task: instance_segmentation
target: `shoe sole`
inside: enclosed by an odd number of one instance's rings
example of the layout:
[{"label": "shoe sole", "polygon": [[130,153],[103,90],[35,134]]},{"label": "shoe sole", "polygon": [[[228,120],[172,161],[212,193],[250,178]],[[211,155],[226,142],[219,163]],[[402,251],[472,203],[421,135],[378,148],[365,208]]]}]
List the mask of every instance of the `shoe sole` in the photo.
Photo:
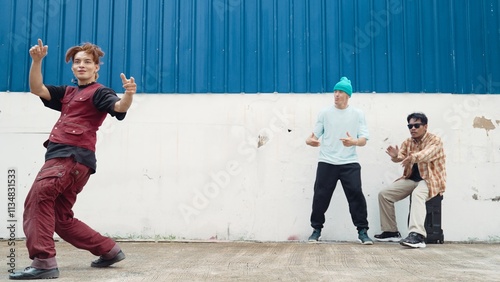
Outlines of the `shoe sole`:
[{"label": "shoe sole", "polygon": [[374,244],[373,241],[368,241],[362,242],[362,241],[358,239],[359,242],[364,245],[373,245]]},{"label": "shoe sole", "polygon": [[426,246],[426,244],[422,242],[423,243],[411,243],[405,242],[401,242],[399,243],[403,246],[414,248],[425,248]]},{"label": "shoe sole", "polygon": [[314,243],[319,242],[320,238],[321,239],[321,235],[320,237],[319,236],[317,240],[312,239],[308,239],[309,244],[310,243]]},{"label": "shoe sole", "polygon": [[25,280],[44,279],[54,279],[59,278],[59,270],[53,270],[49,272],[48,272],[35,276],[19,277],[15,277],[9,276],[9,279],[12,280]]},{"label": "shoe sole", "polygon": [[58,270],[54,270],[54,271],[49,272],[41,276],[40,275],[40,279],[55,279],[59,277],[59,272]]},{"label": "shoe sole", "polygon": [[398,242],[403,238],[399,237],[398,239],[398,237],[382,238],[376,238],[375,236],[375,240],[381,242]]}]

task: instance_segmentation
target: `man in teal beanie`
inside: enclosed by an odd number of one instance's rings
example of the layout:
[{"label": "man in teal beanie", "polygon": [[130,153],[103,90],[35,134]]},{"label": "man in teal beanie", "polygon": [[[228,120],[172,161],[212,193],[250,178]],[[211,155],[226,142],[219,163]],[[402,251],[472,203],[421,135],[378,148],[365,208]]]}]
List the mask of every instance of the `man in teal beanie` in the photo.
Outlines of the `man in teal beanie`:
[{"label": "man in teal beanie", "polygon": [[[365,245],[372,245],[373,243],[367,233],[368,228],[366,200],[362,191],[361,176],[361,167],[358,162],[356,147],[364,146],[368,140],[369,134],[365,119],[364,113],[360,110],[348,105],[348,101],[352,94],[351,80],[343,76],[334,88],[334,105],[329,106],[320,112],[313,132],[306,140],[306,144],[315,147],[320,147],[319,159],[314,187],[314,192],[311,217],[311,225],[314,230],[308,241],[319,241],[325,218],[325,214],[328,208],[337,183],[340,180],[349,205],[349,209],[353,223],[356,227],[358,232],[358,240]],[[322,138],[321,143],[318,138]]]}]

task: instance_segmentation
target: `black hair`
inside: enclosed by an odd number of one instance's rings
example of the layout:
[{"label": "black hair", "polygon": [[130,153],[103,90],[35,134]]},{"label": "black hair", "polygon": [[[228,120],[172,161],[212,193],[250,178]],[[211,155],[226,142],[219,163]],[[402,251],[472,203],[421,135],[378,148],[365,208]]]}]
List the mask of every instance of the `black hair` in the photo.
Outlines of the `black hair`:
[{"label": "black hair", "polygon": [[407,118],[407,122],[409,123],[411,119],[420,120],[421,123],[423,124],[427,124],[428,122],[428,120],[425,114],[420,112],[417,112],[409,114]]}]

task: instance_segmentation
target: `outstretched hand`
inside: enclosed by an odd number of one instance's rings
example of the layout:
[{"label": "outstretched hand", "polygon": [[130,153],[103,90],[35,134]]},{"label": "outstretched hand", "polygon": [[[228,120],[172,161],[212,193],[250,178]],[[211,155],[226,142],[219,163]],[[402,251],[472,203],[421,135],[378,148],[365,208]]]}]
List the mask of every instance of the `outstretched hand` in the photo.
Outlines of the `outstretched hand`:
[{"label": "outstretched hand", "polygon": [[30,48],[29,53],[33,60],[36,61],[40,61],[47,55],[48,51],[48,47],[46,44],[44,47],[42,40],[40,39],[38,39],[38,45],[34,45],[34,46]]},{"label": "outstretched hand", "polygon": [[386,149],[386,153],[392,158],[396,158],[398,156],[399,150],[398,146],[394,147],[391,145]]},{"label": "outstretched hand", "polygon": [[124,90],[125,88],[125,94],[127,94],[132,95],[136,93],[137,86],[133,77],[130,77],[130,79],[127,79],[124,73],[121,73],[120,75],[123,85]]}]

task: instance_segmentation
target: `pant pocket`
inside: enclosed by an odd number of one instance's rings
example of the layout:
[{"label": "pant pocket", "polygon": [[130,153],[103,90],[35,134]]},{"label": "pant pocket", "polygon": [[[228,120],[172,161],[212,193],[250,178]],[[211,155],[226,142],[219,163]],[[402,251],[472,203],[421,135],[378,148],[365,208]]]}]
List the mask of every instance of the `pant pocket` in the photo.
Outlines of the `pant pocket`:
[{"label": "pant pocket", "polygon": [[51,166],[44,166],[39,172],[35,180],[34,187],[36,191],[37,197],[39,201],[50,199],[53,200],[69,186],[71,185],[72,181],[72,176],[68,174],[64,165],[55,165]]}]

